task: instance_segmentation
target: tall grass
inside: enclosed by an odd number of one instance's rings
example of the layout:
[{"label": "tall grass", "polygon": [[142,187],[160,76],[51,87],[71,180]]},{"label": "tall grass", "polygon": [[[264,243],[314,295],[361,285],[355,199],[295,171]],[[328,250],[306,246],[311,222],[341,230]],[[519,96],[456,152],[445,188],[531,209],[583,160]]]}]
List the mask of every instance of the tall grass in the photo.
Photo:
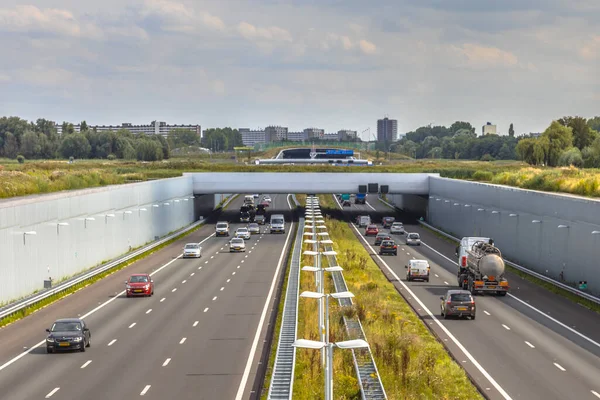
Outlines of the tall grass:
[{"label": "tall grass", "polygon": [[[331,304],[331,341],[347,339],[343,334],[342,316],[357,316],[361,321],[377,365],[383,384],[390,399],[449,399],[463,400],[483,399],[480,394],[470,381],[465,372],[448,354],[443,346],[433,335],[386,278],[361,244],[357,241],[351,228],[344,222],[326,218],[329,234],[334,243],[338,262],[344,269],[344,276],[350,291],[355,294],[355,304],[351,309],[340,310],[337,304]],[[309,399],[322,397],[322,378],[318,351],[298,350],[294,390],[295,398]],[[334,355],[335,399],[360,399],[350,351],[337,350]],[[299,338],[318,340],[317,317],[317,301],[300,299]],[[314,273],[302,273],[301,290],[314,290]],[[326,209],[331,203],[331,196],[321,196],[321,206]],[[302,265],[312,265],[311,256]]]}]

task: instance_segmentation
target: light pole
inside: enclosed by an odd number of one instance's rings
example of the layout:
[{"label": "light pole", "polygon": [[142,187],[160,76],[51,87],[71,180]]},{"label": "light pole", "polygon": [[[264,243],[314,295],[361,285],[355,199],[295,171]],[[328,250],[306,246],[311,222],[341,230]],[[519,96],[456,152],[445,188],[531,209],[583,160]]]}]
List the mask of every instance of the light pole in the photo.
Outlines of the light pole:
[{"label": "light pole", "polygon": [[59,235],[59,228],[62,226],[69,226],[69,223],[65,222],[60,222],[56,224],[57,226],[57,235]]},{"label": "light pole", "polygon": [[103,215],[105,218],[105,224],[107,224],[108,220],[108,218],[115,218],[115,214],[111,214],[113,213],[109,214],[105,214]]},{"label": "light pole", "polygon": [[87,228],[87,221],[95,221],[95,218],[91,217],[88,217],[84,218],[84,228]]},{"label": "light pole", "polygon": [[37,235],[37,232],[35,231],[27,231],[23,233],[23,243],[25,246],[26,242],[25,240],[26,236],[31,235]]},{"label": "light pole", "polygon": [[[369,346],[367,342],[362,339],[358,339],[332,343],[321,342],[303,339],[300,339],[293,342],[292,346],[298,348],[317,349],[315,350],[326,349],[328,356],[328,363],[333,369],[333,351],[334,347],[342,349],[353,349],[368,348]],[[333,374],[331,370],[328,376],[325,380],[326,389],[325,396],[325,400],[333,400]]]},{"label": "light pole", "polygon": [[132,214],[132,211],[124,211],[123,214],[123,220],[125,220],[125,215],[128,214]]}]

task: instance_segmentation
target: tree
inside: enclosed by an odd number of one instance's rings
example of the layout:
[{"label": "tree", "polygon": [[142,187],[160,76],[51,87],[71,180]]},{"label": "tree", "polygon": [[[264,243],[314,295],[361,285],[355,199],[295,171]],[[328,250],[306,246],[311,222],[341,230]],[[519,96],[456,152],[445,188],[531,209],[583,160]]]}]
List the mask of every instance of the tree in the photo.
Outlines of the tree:
[{"label": "tree", "polygon": [[11,159],[15,158],[19,150],[19,143],[16,136],[10,132],[5,133],[3,152],[4,156]]},{"label": "tree", "polygon": [[563,166],[568,166],[583,167],[584,163],[581,152],[577,147],[572,147],[561,154],[559,158],[558,165]]},{"label": "tree", "polygon": [[133,146],[133,140],[129,138],[122,136],[118,136],[115,141],[115,145],[113,151],[117,158],[124,159],[134,159],[138,156]]},{"label": "tree", "polygon": [[80,127],[80,131],[83,133],[89,130],[89,128],[85,120],[81,122]]},{"label": "tree", "polygon": [[600,133],[600,116],[596,116],[596,117],[589,119],[588,122],[587,121],[589,127],[593,130],[599,133]]},{"label": "tree", "polygon": [[573,136],[573,145],[580,150],[590,145],[594,141],[596,134],[589,126],[586,119],[581,117],[575,117],[570,120],[568,126],[572,128]]},{"label": "tree", "polygon": [[557,121],[553,121],[549,127],[544,132],[542,136],[548,140],[549,144],[546,156],[546,164],[549,166],[557,166],[559,158],[562,152],[572,146],[573,139],[572,128],[563,125]]},{"label": "tree", "polygon": [[88,158],[91,151],[91,146],[88,140],[84,134],[78,133],[74,133],[66,136],[62,141],[60,147],[60,153],[66,158],[72,157],[82,159]]},{"label": "tree", "polygon": [[153,161],[162,160],[163,154],[162,147],[157,141],[146,138],[143,138],[136,141],[135,145],[136,145],[137,160],[142,161]]},{"label": "tree", "polygon": [[514,137],[515,133],[513,123],[511,123],[509,127],[509,129],[508,134],[510,138]]},{"label": "tree", "polygon": [[29,131],[23,135],[21,141],[20,152],[28,159],[36,158],[40,157],[42,148],[39,139],[38,134],[32,131]]},{"label": "tree", "polygon": [[74,127],[72,123],[64,122],[62,124],[62,136],[72,134],[76,131],[74,131]]},{"label": "tree", "polygon": [[457,121],[450,126],[449,131],[450,131],[454,134],[458,132],[460,130],[466,130],[472,133],[475,133],[475,129],[469,122]]},{"label": "tree", "polygon": [[178,148],[186,146],[198,146],[200,143],[200,138],[198,134],[192,130],[186,129],[177,128],[170,131],[168,135],[168,141],[171,148]]}]

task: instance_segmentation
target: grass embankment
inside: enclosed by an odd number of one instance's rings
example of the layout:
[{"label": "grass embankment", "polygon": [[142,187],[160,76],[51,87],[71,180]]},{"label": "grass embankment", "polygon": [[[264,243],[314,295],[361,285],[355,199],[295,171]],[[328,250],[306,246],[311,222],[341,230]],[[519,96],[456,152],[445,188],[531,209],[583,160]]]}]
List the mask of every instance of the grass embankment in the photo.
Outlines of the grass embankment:
[{"label": "grass embankment", "polygon": [[69,164],[64,161],[44,161],[21,164],[6,160],[0,166],[0,198],[19,196],[132,182],[181,176],[183,172],[327,172],[348,173],[355,172],[438,173],[443,177],[486,182],[542,191],[561,192],[593,197],[600,197],[600,170],[594,169],[560,168],[531,168],[523,163],[512,161],[484,162],[478,161],[434,160],[412,160],[372,166],[337,167],[326,165],[258,165],[237,163],[230,159],[214,159],[197,157],[183,159],[175,158],[158,162],[86,160]]},{"label": "grass embankment", "polygon": [[[426,327],[383,274],[356,238],[350,227],[344,222],[326,218],[326,224],[335,249],[338,253],[337,260],[344,269],[344,275],[349,289],[356,297],[353,309],[344,311],[346,316],[357,316],[361,321],[378,367],[383,384],[390,399],[479,399],[483,398],[467,377],[466,373],[448,354],[443,346]],[[318,351],[299,350],[296,368],[296,380],[294,394],[301,398],[318,398],[322,394]],[[335,398],[346,399],[358,397],[351,353],[347,351],[335,350]],[[317,301],[301,299],[301,320],[298,333],[300,338],[317,339]],[[331,305],[332,340],[343,340],[342,312],[335,303]],[[314,275],[306,273],[302,276],[302,290],[314,290]],[[332,202],[329,196],[321,196],[321,204],[325,207]]]}]

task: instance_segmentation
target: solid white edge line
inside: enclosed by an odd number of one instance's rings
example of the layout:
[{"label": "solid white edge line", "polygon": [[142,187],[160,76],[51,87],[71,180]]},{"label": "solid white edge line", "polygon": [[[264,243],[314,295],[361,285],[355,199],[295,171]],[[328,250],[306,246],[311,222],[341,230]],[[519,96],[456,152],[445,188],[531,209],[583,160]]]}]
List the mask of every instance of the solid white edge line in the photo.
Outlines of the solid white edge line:
[{"label": "solid white edge line", "polygon": [[374,211],[377,211],[373,206],[366,201],[365,200],[365,204],[369,207]]},{"label": "solid white edge line", "polygon": [[171,359],[172,358],[167,358],[162,365],[164,367],[165,367],[170,363]]},{"label": "solid white edge line", "polygon": [[[44,339],[26,350],[10,360],[0,366],[0,371],[6,368],[25,356],[35,349],[45,344],[46,340]],[[118,298],[126,293],[125,289],[114,297],[101,304],[79,318],[84,319],[98,311],[114,301]],[[182,256],[182,253],[178,257],[170,261],[156,270],[149,274],[151,277],[174,262]],[[198,243],[201,244],[209,239],[216,234],[213,233]]]},{"label": "solid white edge line", "polygon": [[567,370],[564,368],[559,364],[555,362],[553,364],[559,369],[564,372],[565,371]]},{"label": "solid white edge line", "polygon": [[352,226],[359,234],[359,236],[366,244],[380,261],[394,277],[422,308],[444,332],[452,341],[465,355],[488,381],[489,381],[505,400],[513,400],[508,394],[478,362],[462,344],[438,319],[414,293],[376,252],[366,240],[360,234],[360,230],[359,232],[353,224]]},{"label": "solid white edge line", "polygon": [[144,396],[148,391],[150,389],[151,385],[146,385],[140,394],[140,396]]},{"label": "solid white edge line", "polygon": [[[507,295],[540,314],[573,333],[584,339],[590,343],[600,348],[600,343],[599,343],[579,332],[565,324],[547,314],[508,292]],[[459,264],[425,243],[421,241],[422,244],[440,256],[444,258],[449,261],[455,265]]]},{"label": "solid white edge line", "polygon": [[47,399],[53,396],[60,388],[61,387],[57,387],[54,389],[45,396],[46,400]]},{"label": "solid white edge line", "polygon": [[87,367],[92,361],[93,360],[89,360],[83,364],[80,368],[81,369],[83,369]]},{"label": "solid white edge line", "polygon": [[[235,400],[241,400],[243,396],[250,372],[254,359],[261,333],[269,306],[270,301],[274,291],[285,254],[291,234],[293,231],[294,222],[291,222],[290,228],[280,256],[271,286],[262,312],[249,355],[242,377]],[[292,209],[289,199],[290,195],[288,195],[287,198],[289,208]]]}]

